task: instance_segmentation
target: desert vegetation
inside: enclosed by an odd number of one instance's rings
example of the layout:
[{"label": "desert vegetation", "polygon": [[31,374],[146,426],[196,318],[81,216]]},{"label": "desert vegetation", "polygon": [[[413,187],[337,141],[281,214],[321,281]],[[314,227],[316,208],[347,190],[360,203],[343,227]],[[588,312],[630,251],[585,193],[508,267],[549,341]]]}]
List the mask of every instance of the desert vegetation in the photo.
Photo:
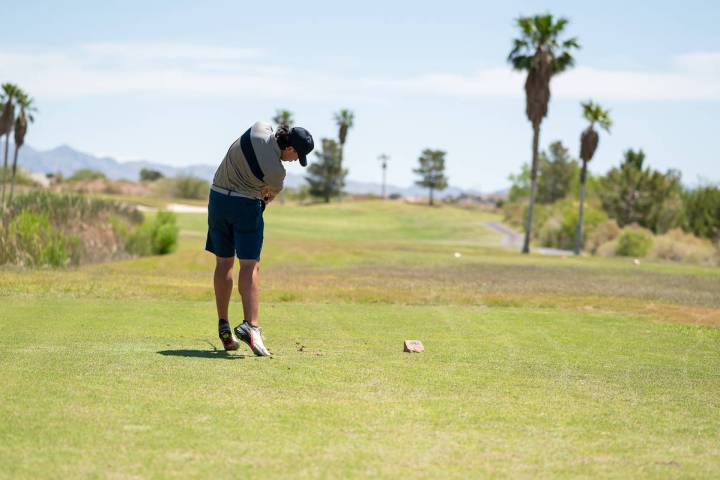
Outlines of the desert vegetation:
[{"label": "desert vegetation", "polygon": [[[643,150],[627,150],[619,166],[613,168],[604,175],[592,176],[585,169],[581,171],[577,160],[573,159],[559,141],[550,145],[550,152],[542,152],[539,159],[538,202],[531,236],[539,245],[570,250],[579,242],[580,248],[593,255],[643,257],[715,265],[720,264],[718,249],[720,222],[720,187],[709,185],[684,190],[677,171],[660,172],[648,166]],[[527,166],[517,175],[511,176],[512,186],[508,202],[502,206],[505,221],[521,229],[526,214],[525,199],[529,192],[529,174]],[[584,200],[583,235],[578,237],[578,211]],[[578,183],[587,184],[587,196],[582,189],[577,197]]]},{"label": "desert vegetation", "polygon": [[7,206],[0,229],[0,265],[6,264],[28,267],[63,267],[156,254],[171,253],[177,245],[178,232],[173,212],[159,212],[148,219],[134,207],[119,202],[87,197],[75,194],[58,194],[50,192],[37,191],[16,196]]}]

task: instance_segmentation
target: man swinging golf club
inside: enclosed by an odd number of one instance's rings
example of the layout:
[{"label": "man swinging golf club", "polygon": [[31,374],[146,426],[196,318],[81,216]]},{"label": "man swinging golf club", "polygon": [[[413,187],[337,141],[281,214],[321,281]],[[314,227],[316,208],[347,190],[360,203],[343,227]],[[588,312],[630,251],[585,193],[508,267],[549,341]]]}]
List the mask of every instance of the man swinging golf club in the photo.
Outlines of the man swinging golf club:
[{"label": "man swinging golf club", "polygon": [[[264,228],[263,214],[266,204],[271,202],[282,189],[286,173],[282,163],[298,160],[303,167],[307,165],[306,155],[315,147],[311,133],[302,128],[281,126],[275,134],[269,123],[257,122],[232,144],[215,174],[209,197],[208,214],[208,230],[206,250],[216,255],[216,265],[214,273],[214,287],[218,317],[218,331],[225,350],[236,350],[240,347],[236,337],[246,343],[258,357],[271,355],[264,342],[259,325],[259,292],[258,275]],[[242,299],[244,319],[233,331],[230,327],[228,311],[233,288],[233,268],[235,255],[239,261],[238,289]]]}]

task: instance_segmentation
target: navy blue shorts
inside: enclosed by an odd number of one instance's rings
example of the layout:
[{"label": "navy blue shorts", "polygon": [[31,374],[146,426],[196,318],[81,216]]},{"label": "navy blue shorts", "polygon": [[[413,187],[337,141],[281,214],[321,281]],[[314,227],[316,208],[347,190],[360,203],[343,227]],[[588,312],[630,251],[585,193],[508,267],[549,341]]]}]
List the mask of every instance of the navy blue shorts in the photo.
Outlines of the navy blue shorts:
[{"label": "navy blue shorts", "polygon": [[264,226],[263,214],[264,206],[261,200],[227,195],[211,190],[209,198],[208,213],[208,232],[206,244],[206,250],[220,257],[232,257],[236,255],[239,259],[249,259],[259,260],[263,242]]}]

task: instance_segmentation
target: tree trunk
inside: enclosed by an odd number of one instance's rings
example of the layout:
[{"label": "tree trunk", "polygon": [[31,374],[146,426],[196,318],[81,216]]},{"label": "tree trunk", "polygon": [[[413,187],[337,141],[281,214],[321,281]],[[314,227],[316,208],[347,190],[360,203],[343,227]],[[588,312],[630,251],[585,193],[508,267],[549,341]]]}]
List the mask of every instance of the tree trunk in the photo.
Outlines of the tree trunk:
[{"label": "tree trunk", "polygon": [[[342,173],[343,152],[344,146],[344,142],[339,142],[338,157],[338,171]],[[342,203],[342,192],[338,192],[338,201]],[[329,204],[329,200],[328,198],[328,202]]]},{"label": "tree trunk", "polygon": [[429,193],[429,204],[430,206],[434,205],[433,200],[433,188],[430,188]]},{"label": "tree trunk", "polygon": [[382,185],[382,198],[385,199],[386,199],[386,166],[383,166]]},{"label": "tree trunk", "polygon": [[529,246],[532,229],[533,211],[535,199],[537,170],[540,126],[539,123],[533,125],[532,163],[531,168],[531,180],[528,211],[524,242],[522,252],[528,254],[530,250]]},{"label": "tree trunk", "polygon": [[13,162],[12,169],[12,173],[10,193],[8,199],[8,204],[11,202],[13,197],[16,178],[17,165],[19,146],[16,145]]},{"label": "tree trunk", "polygon": [[579,210],[578,220],[576,230],[576,238],[574,254],[579,256],[582,247],[583,239],[583,211],[585,192],[586,180],[587,162],[583,161],[580,179],[580,187]]},{"label": "tree trunk", "polygon": [[4,159],[2,179],[2,193],[0,199],[0,206],[4,206],[5,202],[6,180],[6,176],[8,164],[8,155],[9,137],[9,133],[10,132],[6,133],[6,138],[4,154]]}]

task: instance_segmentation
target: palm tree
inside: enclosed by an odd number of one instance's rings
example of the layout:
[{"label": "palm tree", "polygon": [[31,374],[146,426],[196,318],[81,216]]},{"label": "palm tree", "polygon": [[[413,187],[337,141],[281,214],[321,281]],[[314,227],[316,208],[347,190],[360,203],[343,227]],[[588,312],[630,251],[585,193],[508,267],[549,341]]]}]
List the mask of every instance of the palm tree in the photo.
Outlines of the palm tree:
[{"label": "palm tree", "polygon": [[33,113],[37,111],[33,103],[33,99],[23,92],[21,92],[17,99],[17,103],[20,109],[19,114],[16,120],[14,129],[15,149],[12,170],[12,175],[11,186],[8,203],[12,202],[16,177],[18,156],[18,152],[24,143],[24,139],[27,132],[28,124],[34,121]]},{"label": "palm tree", "polygon": [[284,125],[290,128],[294,125],[293,113],[287,110],[277,109],[275,115],[272,120],[278,127]]},{"label": "palm tree", "polygon": [[574,60],[570,53],[572,49],[580,48],[577,38],[560,41],[560,36],[568,23],[566,18],[554,18],[552,14],[517,18],[516,23],[520,31],[520,38],[514,39],[512,50],[508,56],[508,60],[515,70],[528,72],[525,84],[526,100],[526,114],[532,125],[533,133],[531,175],[531,184],[523,253],[529,253],[529,246],[532,224],[536,186],[540,125],[547,113],[550,96],[550,82],[553,76],[560,73],[573,66]]},{"label": "palm tree", "polygon": [[609,111],[604,109],[599,104],[589,101],[581,104],[583,111],[583,117],[591,124],[581,133],[581,139],[580,156],[583,161],[580,178],[580,196],[578,221],[576,231],[575,255],[579,255],[582,244],[583,208],[585,193],[587,164],[592,158],[595,152],[599,142],[599,136],[594,127],[596,123],[609,134],[612,125],[612,121],[609,115]]},{"label": "palm tree", "polygon": [[6,83],[0,87],[2,98],[4,104],[2,114],[0,117],[0,136],[5,135],[5,143],[4,158],[2,180],[2,192],[0,196],[0,204],[4,205],[6,178],[8,163],[9,135],[12,130],[15,119],[15,100],[21,93],[20,88],[13,84]]},{"label": "palm tree", "polygon": [[381,163],[382,173],[382,184],[381,197],[386,200],[386,177],[387,163],[390,158],[387,154],[383,154],[379,155],[378,159],[379,159]]},{"label": "palm tree", "polygon": [[339,128],[338,136],[339,144],[339,149],[338,151],[340,163],[342,165],[344,146],[347,136],[348,130],[353,127],[354,113],[347,109],[342,109],[334,115],[334,119]]}]

